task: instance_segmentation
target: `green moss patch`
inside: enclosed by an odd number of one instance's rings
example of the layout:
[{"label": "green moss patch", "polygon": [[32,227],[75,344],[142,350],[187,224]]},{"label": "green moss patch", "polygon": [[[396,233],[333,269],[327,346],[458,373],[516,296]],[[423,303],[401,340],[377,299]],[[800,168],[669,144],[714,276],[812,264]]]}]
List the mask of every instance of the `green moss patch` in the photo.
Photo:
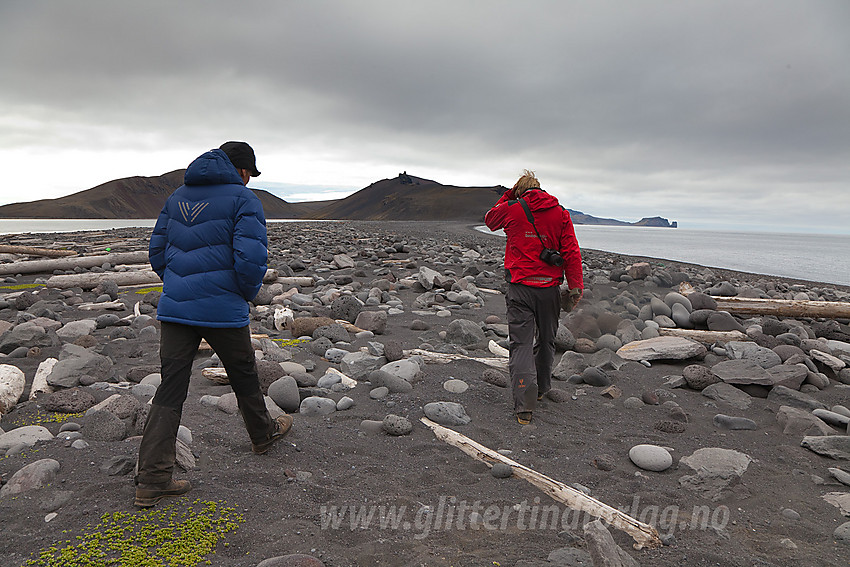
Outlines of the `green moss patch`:
[{"label": "green moss patch", "polygon": [[156,286],[144,288],[137,290],[134,293],[143,295],[153,291],[156,291],[161,293],[163,289],[163,285],[158,285],[160,286]]},{"label": "green moss patch", "polygon": [[310,342],[310,339],[271,339],[282,347],[289,346],[301,343],[306,343]]},{"label": "green moss patch", "polygon": [[12,290],[14,291],[27,289],[40,288],[45,287],[45,284],[32,283],[27,284],[20,284],[0,285],[0,289],[5,290]]},{"label": "green moss patch", "polygon": [[226,507],[223,502],[204,501],[196,500],[192,505],[180,510],[181,505],[185,507],[185,499],[163,507],[134,512],[117,512],[104,514],[96,527],[87,526],[84,535],[76,536],[77,544],[68,539],[62,547],[53,546],[41,552],[37,559],[30,559],[24,566],[57,567],[174,567],[195,566],[202,562],[209,564],[207,556],[214,554],[218,541],[226,534],[237,529],[244,519],[234,508]]}]

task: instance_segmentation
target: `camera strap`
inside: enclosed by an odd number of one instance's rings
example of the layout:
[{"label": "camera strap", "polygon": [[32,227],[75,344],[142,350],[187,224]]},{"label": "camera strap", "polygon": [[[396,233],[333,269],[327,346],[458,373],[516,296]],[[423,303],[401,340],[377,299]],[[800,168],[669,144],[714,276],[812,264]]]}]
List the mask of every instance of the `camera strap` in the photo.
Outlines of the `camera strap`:
[{"label": "camera strap", "polygon": [[536,227],[533,216],[528,205],[523,198],[519,198],[518,200],[524,210],[526,216],[528,220],[532,226],[537,236],[544,248],[548,248],[545,244],[543,240]]}]

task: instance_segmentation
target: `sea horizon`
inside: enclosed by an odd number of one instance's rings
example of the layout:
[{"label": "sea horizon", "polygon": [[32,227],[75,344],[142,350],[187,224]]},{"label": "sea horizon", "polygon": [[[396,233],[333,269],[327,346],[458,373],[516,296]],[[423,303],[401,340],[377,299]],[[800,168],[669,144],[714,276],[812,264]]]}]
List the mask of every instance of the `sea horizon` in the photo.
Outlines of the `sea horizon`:
[{"label": "sea horizon", "polygon": [[[627,255],[690,263],[707,267],[771,276],[785,277],[813,282],[850,286],[850,235],[790,232],[786,233],[678,228],[575,224],[579,247]],[[138,227],[153,228],[156,219],[0,219],[0,235],[78,232]],[[267,223],[308,222],[336,222],[331,220],[297,219],[267,219]],[[499,237],[481,225],[474,229]]]}]

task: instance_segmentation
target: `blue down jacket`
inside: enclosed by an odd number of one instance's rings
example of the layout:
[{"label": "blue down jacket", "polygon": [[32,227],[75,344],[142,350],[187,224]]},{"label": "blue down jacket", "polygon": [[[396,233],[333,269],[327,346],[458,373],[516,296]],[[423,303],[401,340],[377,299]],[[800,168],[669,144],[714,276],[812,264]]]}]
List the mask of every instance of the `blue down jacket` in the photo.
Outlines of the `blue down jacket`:
[{"label": "blue down jacket", "polygon": [[196,326],[234,328],[249,325],[248,302],[256,296],[266,272],[267,254],[266,222],[260,200],[252,191],[244,186],[236,169],[223,151],[216,149],[205,153],[190,164],[185,174],[184,183],[167,200],[157,220],[150,240],[149,255],[151,266],[164,282],[163,291],[157,308],[159,320]]}]

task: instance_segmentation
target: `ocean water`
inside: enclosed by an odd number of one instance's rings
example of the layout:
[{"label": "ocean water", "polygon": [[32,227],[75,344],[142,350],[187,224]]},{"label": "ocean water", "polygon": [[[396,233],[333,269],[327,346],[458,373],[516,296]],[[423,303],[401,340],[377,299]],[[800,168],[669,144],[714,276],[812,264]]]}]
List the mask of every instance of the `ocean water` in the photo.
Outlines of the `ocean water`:
[{"label": "ocean water", "polygon": [[[850,286],[850,235],[760,233],[636,227],[575,225],[576,233],[581,247],[631,255],[673,260],[720,268]],[[156,219],[0,219],[0,234],[66,232],[131,227],[153,227]],[[490,233],[485,226],[476,227],[483,232]],[[294,222],[285,220],[274,220],[268,222]]]},{"label": "ocean water", "polygon": [[[752,273],[778,276],[850,286],[850,235],[738,232],[639,227],[575,225],[576,235],[581,247],[631,255],[673,260]],[[485,227],[481,226],[479,230],[490,233]],[[496,232],[503,237],[503,231]]]}]

